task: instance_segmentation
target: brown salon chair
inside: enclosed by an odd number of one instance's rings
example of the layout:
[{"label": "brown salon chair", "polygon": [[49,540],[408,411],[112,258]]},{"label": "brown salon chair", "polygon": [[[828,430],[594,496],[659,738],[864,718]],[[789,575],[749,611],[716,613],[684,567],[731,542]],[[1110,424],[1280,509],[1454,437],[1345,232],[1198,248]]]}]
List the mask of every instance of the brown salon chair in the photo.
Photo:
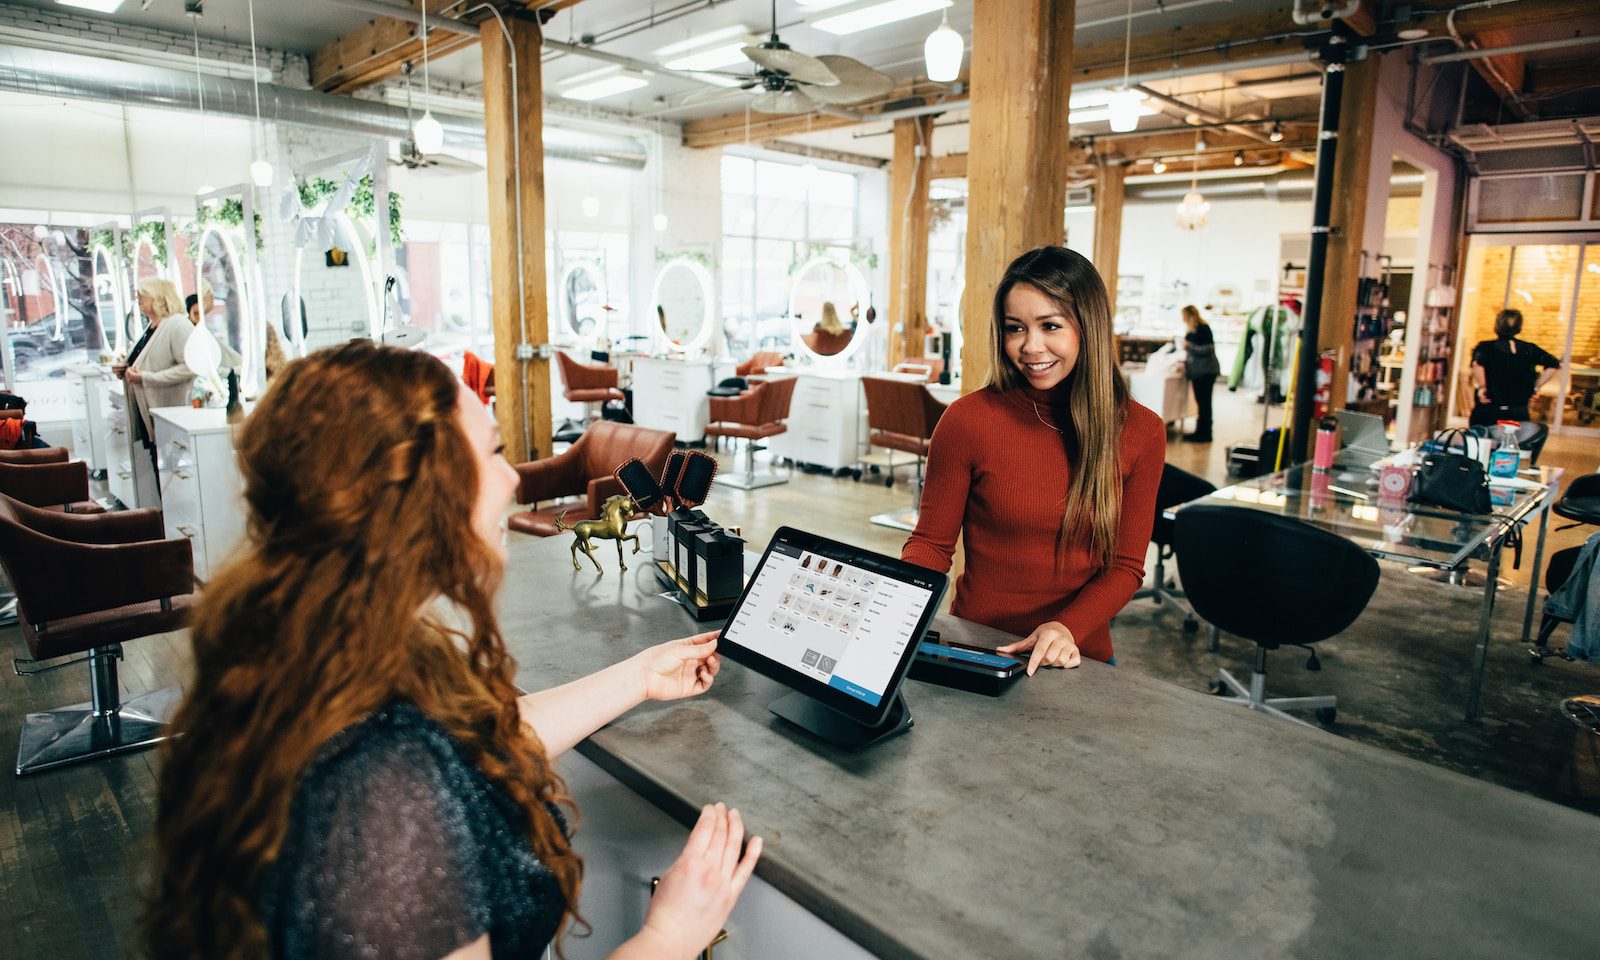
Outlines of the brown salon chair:
[{"label": "brown salon chair", "polygon": [[759,352],[743,363],[736,365],[735,370],[736,375],[740,377],[760,376],[770,367],[781,367],[784,363],[783,356],[776,352],[764,351]]},{"label": "brown salon chair", "polygon": [[[618,465],[637,456],[655,476],[660,475],[677,437],[671,432],[603,420],[593,423],[566,451],[544,459],[516,465],[521,480],[517,502],[534,505],[535,509],[514,514],[508,520],[509,529],[541,537],[559,534],[555,520],[563,511],[572,515],[568,521],[598,518],[606,498],[627,492],[613,474]],[[587,496],[586,504],[557,504],[538,510],[538,502],[580,495]]]},{"label": "brown salon chair", "polygon": [[718,478],[723,484],[745,490],[786,483],[788,479],[773,472],[759,477],[755,471],[754,455],[758,441],[787,431],[787,420],[797,379],[793,376],[785,376],[755,384],[736,397],[708,397],[709,421],[705,431],[708,437],[735,437],[746,439],[743,473],[722,475]]},{"label": "brown salon chair", "polygon": [[[17,594],[22,633],[33,658],[14,661],[17,674],[26,676],[84,663],[89,665],[90,701],[25,716],[22,726],[16,770],[19,775],[149,746],[168,738],[167,720],[181,696],[173,687],[122,700],[116,665],[123,642],[183,628],[195,595],[191,544],[186,538],[165,539],[161,512],[147,509],[92,515],[65,514],[33,507],[0,494],[0,561]],[[67,657],[77,657],[60,663],[43,663]]]},{"label": "brown salon chair", "polygon": [[866,396],[870,444],[889,450],[886,485],[893,486],[894,450],[915,454],[916,477],[913,489],[913,504],[909,509],[872,516],[871,521],[876,524],[909,531],[915,529],[918,513],[924,461],[935,428],[947,405],[933,396],[922,383],[879,377],[863,377],[861,381]]},{"label": "brown salon chair", "polygon": [[585,420],[582,425],[567,421],[561,424],[556,431],[558,439],[573,437],[584,430],[586,425],[599,417],[600,406],[611,400],[622,400],[626,397],[619,387],[619,374],[616,368],[605,364],[584,363],[574,359],[564,351],[556,350],[556,359],[563,385],[563,395],[569,402],[585,404]]},{"label": "brown salon chair", "polygon": [[86,462],[69,460],[67,449],[60,447],[0,451],[0,493],[35,507],[73,513],[102,513],[105,509],[91,499],[89,488],[89,472]]}]

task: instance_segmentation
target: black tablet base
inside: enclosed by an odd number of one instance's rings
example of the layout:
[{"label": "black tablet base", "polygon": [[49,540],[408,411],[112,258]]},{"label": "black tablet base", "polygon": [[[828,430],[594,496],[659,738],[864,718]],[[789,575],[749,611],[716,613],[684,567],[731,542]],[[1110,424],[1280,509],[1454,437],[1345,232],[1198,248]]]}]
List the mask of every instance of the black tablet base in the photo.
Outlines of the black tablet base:
[{"label": "black tablet base", "polygon": [[902,696],[897,692],[883,723],[877,726],[868,726],[845,715],[800,692],[794,692],[772,703],[769,707],[771,712],[824,741],[843,750],[855,752],[909,730],[914,723]]}]

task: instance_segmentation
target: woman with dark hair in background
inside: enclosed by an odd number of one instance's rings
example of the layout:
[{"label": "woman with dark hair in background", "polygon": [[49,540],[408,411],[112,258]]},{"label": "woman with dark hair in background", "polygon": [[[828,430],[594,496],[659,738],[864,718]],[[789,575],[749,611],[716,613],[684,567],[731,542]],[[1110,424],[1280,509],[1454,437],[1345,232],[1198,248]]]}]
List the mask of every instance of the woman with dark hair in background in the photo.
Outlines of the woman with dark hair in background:
[{"label": "woman with dark hair in background", "polygon": [[[520,697],[492,604],[504,567],[503,519],[518,480],[500,453],[497,427],[481,403],[432,355],[357,340],[286,366],[242,429],[237,448],[250,521],[247,544],[209,583],[192,619],[195,677],[175,720],[160,775],[156,883],[144,920],[144,947],[151,958],[462,960],[539,958],[577,911],[581,869],[560,807],[571,803],[552,759],[641,701],[691,697],[708,690],[719,668],[714,633],[653,646],[605,670],[564,686]],[[753,838],[741,856],[742,819],[720,805],[705,808],[680,858],[662,877],[639,933],[612,956],[688,960],[713,939],[754,867],[762,842]]]},{"label": "woman with dark hair in background", "polygon": [[1472,378],[1475,388],[1474,403],[1469,424],[1493,426],[1499,420],[1531,421],[1529,406],[1538,391],[1557,376],[1561,361],[1538,345],[1516,338],[1523,328],[1523,314],[1517,309],[1503,309],[1495,317],[1496,339],[1479,342],[1472,351]]},{"label": "woman with dark hair in background", "polygon": [[986,386],[951,403],[932,437],[917,527],[901,552],[904,559],[942,572],[950,569],[958,535],[964,539],[965,570],[956,582],[952,613],[1020,637],[999,652],[1028,655],[1029,674],[1043,666],[1074,667],[1083,656],[1112,663],[1114,656],[1108,625],[1141,584],[1164,459],[1165,427],[1155,413],[1131,400],[1117,361],[1110,305],[1102,279],[1084,256],[1062,247],[1041,247],[1012,262],[994,294],[990,363]]},{"label": "woman with dark hair in background", "polygon": [[1188,332],[1185,336],[1186,357],[1185,374],[1192,386],[1196,402],[1196,427],[1194,433],[1184,435],[1185,440],[1197,442],[1211,442],[1213,427],[1212,401],[1213,389],[1220,372],[1220,366],[1216,356],[1213,331],[1195,306],[1187,305],[1182,308],[1182,316]]}]

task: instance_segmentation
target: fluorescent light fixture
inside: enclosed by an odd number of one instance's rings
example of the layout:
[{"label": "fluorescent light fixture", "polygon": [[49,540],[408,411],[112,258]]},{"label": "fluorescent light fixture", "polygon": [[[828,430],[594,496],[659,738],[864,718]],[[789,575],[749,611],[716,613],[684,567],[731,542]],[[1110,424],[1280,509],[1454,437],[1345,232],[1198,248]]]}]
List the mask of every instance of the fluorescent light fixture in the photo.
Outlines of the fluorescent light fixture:
[{"label": "fluorescent light fixture", "polygon": [[723,44],[663,62],[662,66],[671,70],[694,71],[716,70],[725,67],[749,63],[742,51],[747,41],[742,38],[734,42]]},{"label": "fluorescent light fixture", "polygon": [[952,0],[886,0],[881,2],[819,19],[812,24],[815,29],[835,35],[847,35],[871,29],[920,15],[944,9],[952,5]]},{"label": "fluorescent light fixture", "polygon": [[817,10],[821,10],[844,5],[852,0],[795,0],[796,6]]},{"label": "fluorescent light fixture", "polygon": [[648,85],[649,81],[644,77],[622,73],[565,89],[560,94],[564,98],[587,102],[593,101],[635,90]]},{"label": "fluorescent light fixture", "polygon": [[743,82],[740,78],[719,74],[700,72],[693,72],[693,76],[706,83],[728,88],[737,87]]},{"label": "fluorescent light fixture", "polygon": [[[1108,107],[1103,106],[1095,108],[1069,110],[1069,125],[1080,125],[1111,120],[1112,114]],[[1160,112],[1143,104],[1137,106],[1137,116],[1151,116]]]},{"label": "fluorescent light fixture", "polygon": [[711,31],[660,47],[653,51],[655,57],[662,60],[691,52],[705,49],[715,45],[720,46],[726,41],[730,41],[736,38],[743,39],[751,35],[750,28],[743,23]]},{"label": "fluorescent light fixture", "polygon": [[55,0],[59,5],[93,11],[107,14],[116,12],[125,0]]}]

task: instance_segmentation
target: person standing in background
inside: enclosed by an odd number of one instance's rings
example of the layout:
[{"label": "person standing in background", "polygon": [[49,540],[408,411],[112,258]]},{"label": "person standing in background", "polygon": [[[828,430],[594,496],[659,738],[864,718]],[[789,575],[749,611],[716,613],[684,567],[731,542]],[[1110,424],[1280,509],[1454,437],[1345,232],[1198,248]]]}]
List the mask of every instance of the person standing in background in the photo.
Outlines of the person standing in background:
[{"label": "person standing in background", "polygon": [[1194,432],[1184,436],[1185,440],[1203,443],[1211,442],[1213,427],[1212,397],[1214,385],[1221,371],[1215,351],[1213,331],[1194,305],[1186,305],[1181,311],[1188,332],[1184,336],[1186,351],[1186,376],[1192,386],[1196,403],[1196,427]]},{"label": "person standing in background", "polygon": [[176,286],[169,280],[147,277],[139,282],[137,289],[139,306],[154,332],[144,346],[121,374],[126,383],[130,412],[138,413],[132,428],[143,433],[142,438],[148,447],[153,445],[154,430],[151,410],[156,407],[188,405],[193,373],[184,361],[184,348],[194,328],[186,319],[183,301]]},{"label": "person standing in background", "polygon": [[1523,314],[1517,309],[1502,309],[1495,318],[1496,339],[1479,342],[1472,351],[1472,377],[1475,388],[1475,401],[1469,424],[1493,426],[1499,420],[1531,421],[1529,406],[1534,396],[1559,373],[1560,361],[1539,345],[1516,338],[1523,328]]}]

